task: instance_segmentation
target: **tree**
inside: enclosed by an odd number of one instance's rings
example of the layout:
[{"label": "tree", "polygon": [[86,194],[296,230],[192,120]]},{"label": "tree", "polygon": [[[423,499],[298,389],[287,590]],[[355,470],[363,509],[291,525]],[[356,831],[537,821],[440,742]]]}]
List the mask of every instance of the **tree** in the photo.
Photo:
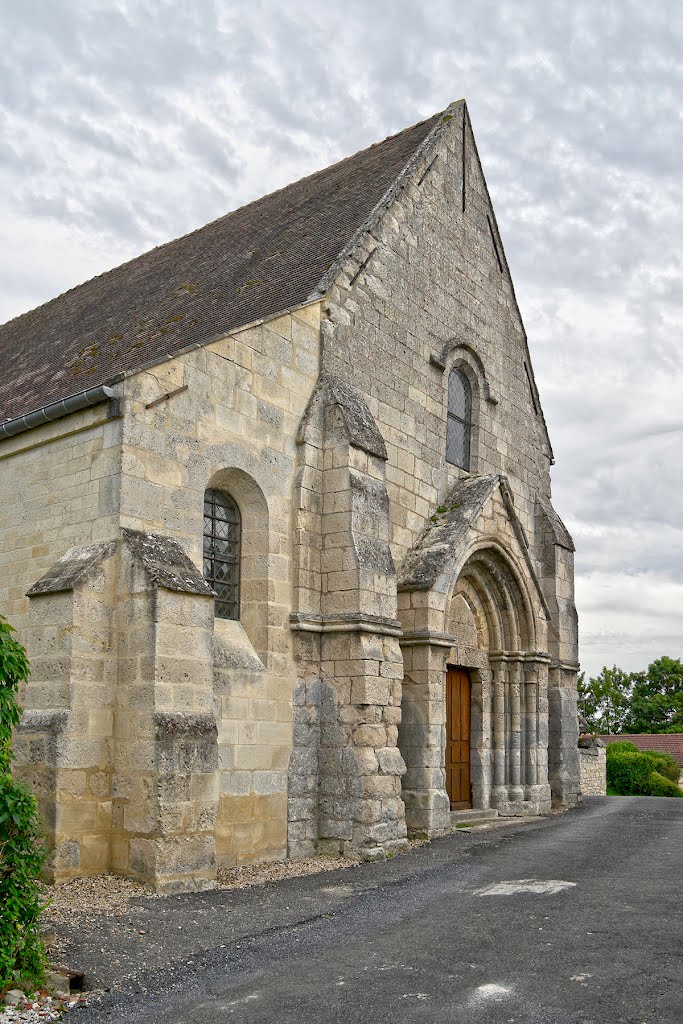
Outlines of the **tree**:
[{"label": "tree", "polygon": [[632,674],[633,685],[629,711],[624,722],[623,731],[627,733],[683,733],[683,665],[680,660],[663,656],[650,664],[646,672]]},{"label": "tree", "polygon": [[0,615],[0,989],[11,984],[32,984],[40,981],[44,975],[45,955],[39,932],[39,920],[43,907],[38,886],[38,880],[45,856],[35,798],[12,777],[11,764],[13,757],[11,749],[12,730],[20,720],[21,712],[16,696],[19,685],[29,677],[29,666],[25,651],[13,636],[13,628]]},{"label": "tree", "polygon": [[592,732],[607,735],[621,733],[629,711],[632,682],[631,676],[615,666],[610,669],[605,666],[596,678],[590,678],[587,683],[583,672],[578,679],[578,707]]}]

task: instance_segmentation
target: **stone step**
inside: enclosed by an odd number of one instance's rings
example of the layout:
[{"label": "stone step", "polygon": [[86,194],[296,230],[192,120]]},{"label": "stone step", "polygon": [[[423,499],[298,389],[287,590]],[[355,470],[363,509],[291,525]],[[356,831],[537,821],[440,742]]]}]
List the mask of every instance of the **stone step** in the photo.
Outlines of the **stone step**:
[{"label": "stone step", "polygon": [[495,820],[498,816],[498,811],[495,809],[459,809],[450,811],[451,826],[475,824]]}]

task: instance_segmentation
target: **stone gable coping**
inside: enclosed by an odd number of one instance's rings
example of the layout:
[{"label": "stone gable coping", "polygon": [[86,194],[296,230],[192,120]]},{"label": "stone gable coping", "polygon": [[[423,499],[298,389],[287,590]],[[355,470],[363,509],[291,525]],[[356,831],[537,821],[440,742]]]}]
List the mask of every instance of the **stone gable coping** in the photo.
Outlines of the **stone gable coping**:
[{"label": "stone gable coping", "polygon": [[444,503],[431,517],[431,522],[413,549],[407,555],[400,570],[397,587],[398,591],[423,591],[432,589],[447,562],[465,541],[472,525],[480,515],[494,491],[498,487],[531,579],[547,620],[551,621],[552,616],[538,579],[530,554],[528,541],[522,525],[515,511],[512,494],[506,477],[500,473],[485,476],[464,478],[455,484]]},{"label": "stone gable coping", "polygon": [[416,590],[420,591],[429,590],[433,587],[446,561],[464,541],[473,523],[481,513],[485,504],[499,483],[498,473],[486,476],[466,478],[457,482],[444,502],[431,517],[431,522],[416,545],[407,555],[399,573],[398,591]]},{"label": "stone gable coping", "polygon": [[537,498],[537,504],[541,511],[555,539],[557,545],[573,552],[575,551],[575,546],[570,534],[558,514],[550,503],[541,498]]},{"label": "stone gable coping", "polygon": [[82,548],[72,547],[38,580],[29,589],[26,596],[34,597],[39,595],[69,591],[81,585],[91,577],[94,571],[103,561],[115,553],[116,541],[96,543]]},{"label": "stone gable coping", "polygon": [[346,381],[336,374],[322,374],[302,418],[297,436],[297,444],[305,444],[307,429],[313,411],[322,402],[324,407],[332,403],[338,407],[351,445],[386,462],[387,456],[386,447],[380,431],[366,403],[359,393]]},{"label": "stone gable coping", "polygon": [[[428,132],[405,165],[376,204],[366,219],[353,235],[323,276],[309,296],[311,300],[321,298],[336,280],[349,258],[353,258],[367,234],[377,225],[383,215],[391,206],[420,164],[429,159],[438,140],[443,133],[449,121],[460,111],[466,109],[466,102],[462,99],[452,103],[444,110],[430,119]],[[433,158],[419,179],[420,184],[434,163],[436,157]],[[375,250],[359,264],[359,270],[363,270]]]},{"label": "stone gable coping", "polygon": [[168,590],[210,597],[215,597],[215,593],[203,577],[198,569],[186,554],[178,542],[166,536],[124,528],[122,532],[133,553],[139,558],[152,581],[158,586]]}]

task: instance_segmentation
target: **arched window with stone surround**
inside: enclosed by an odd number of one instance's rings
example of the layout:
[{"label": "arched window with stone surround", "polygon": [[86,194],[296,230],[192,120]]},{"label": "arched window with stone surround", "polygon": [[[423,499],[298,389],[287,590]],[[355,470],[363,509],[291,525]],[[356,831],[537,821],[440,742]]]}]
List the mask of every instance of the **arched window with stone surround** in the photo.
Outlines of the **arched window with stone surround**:
[{"label": "arched window with stone surround", "polygon": [[448,383],[448,403],[446,453],[446,458],[448,462],[465,470],[470,471],[470,455],[472,424],[472,390],[469,380],[463,371],[455,367],[450,373]]},{"label": "arched window with stone surround", "polygon": [[239,620],[240,616],[240,572],[241,518],[238,506],[230,495],[218,489],[209,489],[205,492],[204,501],[203,556],[204,576],[216,593],[215,614],[218,618]]}]

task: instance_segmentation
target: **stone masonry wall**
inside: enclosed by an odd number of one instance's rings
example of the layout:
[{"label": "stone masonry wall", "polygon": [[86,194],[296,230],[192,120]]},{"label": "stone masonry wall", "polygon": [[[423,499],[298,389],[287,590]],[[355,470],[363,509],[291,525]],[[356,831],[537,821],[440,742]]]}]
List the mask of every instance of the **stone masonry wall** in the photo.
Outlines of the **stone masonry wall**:
[{"label": "stone masonry wall", "polygon": [[[468,123],[465,129],[465,207],[463,212],[463,159],[462,116],[451,118],[435,150],[436,158],[422,182],[420,178],[433,154],[399,193],[394,202],[338,276],[323,308],[323,369],[348,376],[367,402],[387,445],[387,483],[391,505],[392,548],[397,565],[412,546],[452,481],[464,472],[445,462],[445,447],[448,369],[461,360],[470,366],[479,384],[473,397],[475,429],[472,470],[476,474],[503,473],[509,478],[517,512],[529,537],[533,539],[535,496],[550,497],[550,451],[543,420],[529,381],[530,370],[521,320],[517,311],[511,280],[505,265],[494,219]],[[359,265],[372,252],[369,263],[354,282]]]},{"label": "stone masonry wall", "polygon": [[606,749],[603,744],[590,740],[580,741],[579,752],[580,778],[580,793],[584,796],[606,796]]},{"label": "stone masonry wall", "polygon": [[[292,576],[292,511],[297,429],[319,373],[319,303],[313,304],[249,328],[130,377],[125,383],[121,491],[121,525],[132,529],[159,532],[178,540],[197,566],[202,566],[203,498],[207,486],[224,487],[240,506],[242,525],[241,621],[214,620],[214,708],[218,729],[219,788],[216,824],[216,852],[218,867],[286,856],[287,836],[287,767],[292,745],[292,696],[295,680],[290,623]],[[178,389],[185,389],[149,408],[156,399]]]},{"label": "stone masonry wall", "polygon": [[396,619],[396,576],[389,546],[388,503],[384,470],[385,446],[362,399],[340,380],[326,378],[320,382],[302,424],[295,496],[297,553],[295,624],[298,681],[295,693],[294,749],[290,765],[289,848],[291,856],[303,856],[318,850],[376,858],[405,847],[406,829],[400,782],[406,768],[397,747],[403,662],[398,642],[399,623]]},{"label": "stone masonry wall", "polygon": [[[80,852],[63,865],[65,873],[90,873],[113,864],[116,871],[164,875],[169,886],[182,883],[174,877],[194,870],[196,886],[209,879],[206,850],[193,869],[188,858],[170,856],[173,822],[194,822],[189,831],[215,830],[218,866],[287,855],[287,768],[292,742],[292,694],[295,674],[290,627],[292,572],[291,502],[298,425],[319,373],[319,303],[313,303],[131,375],[115,385],[118,400],[0,442],[0,480],[4,501],[0,514],[0,609],[19,630],[35,666],[30,728],[16,740],[22,747],[23,770],[35,780],[48,803],[73,766],[73,800],[90,799],[89,776],[83,776],[85,747],[106,725],[83,726],[69,707],[73,644],[86,636],[79,594],[27,598],[28,588],[68,550],[101,540],[121,542],[122,528],[151,532],[177,540],[199,568],[202,564],[203,500],[207,486],[228,489],[240,507],[243,526],[241,622],[214,621],[210,707],[164,705],[174,664],[182,675],[184,623],[164,620],[167,603],[142,592],[119,588],[112,611],[124,644],[106,643],[108,693],[101,692],[121,766],[130,745],[130,777],[94,759],[92,800],[105,802],[106,811],[95,811],[102,839],[77,842]],[[210,812],[209,756],[199,752],[197,733],[207,713],[216,724],[216,807]],[[169,750],[183,751],[196,748],[186,767],[186,783],[169,777],[160,792],[150,779],[168,776]],[[139,641],[148,648],[127,659],[125,622],[142,629]],[[81,751],[69,756],[70,724],[81,728]],[[114,709],[117,671],[125,691],[131,700]],[[167,735],[163,764],[152,765],[152,748],[163,740]],[[59,623],[45,618],[51,605],[59,606]],[[29,629],[30,604],[42,620]],[[168,820],[163,836],[156,832],[165,813]],[[156,711],[181,717],[156,721]],[[60,688],[66,687],[63,713],[60,709]],[[139,754],[140,786],[134,779]]]},{"label": "stone masonry wall", "polygon": [[114,403],[106,402],[93,408],[0,441],[0,611],[19,631],[20,639],[25,639],[23,632],[28,623],[29,601],[26,593],[31,585],[71,547],[109,540],[116,536],[118,516],[118,489],[120,469],[122,423]]}]

